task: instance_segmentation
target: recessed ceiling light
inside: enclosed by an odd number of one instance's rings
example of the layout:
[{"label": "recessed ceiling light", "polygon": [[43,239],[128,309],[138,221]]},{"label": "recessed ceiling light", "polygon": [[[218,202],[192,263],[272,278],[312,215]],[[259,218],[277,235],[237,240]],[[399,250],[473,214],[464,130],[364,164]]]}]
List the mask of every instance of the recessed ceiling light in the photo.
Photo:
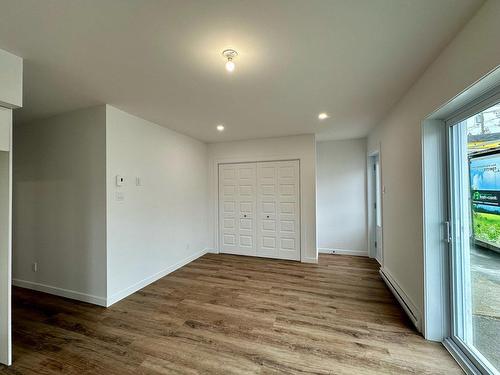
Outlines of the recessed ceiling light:
[{"label": "recessed ceiling light", "polygon": [[220,124],[218,125],[217,125],[216,129],[220,132],[224,131],[225,128],[224,125]]},{"label": "recessed ceiling light", "polygon": [[323,120],[329,118],[329,115],[326,113],[321,113],[318,115],[318,119]]},{"label": "recessed ceiling light", "polygon": [[225,67],[228,72],[231,73],[233,72],[235,68],[235,64],[233,61],[233,60],[238,54],[235,50],[231,49],[227,49],[223,51],[222,54],[227,60]]}]

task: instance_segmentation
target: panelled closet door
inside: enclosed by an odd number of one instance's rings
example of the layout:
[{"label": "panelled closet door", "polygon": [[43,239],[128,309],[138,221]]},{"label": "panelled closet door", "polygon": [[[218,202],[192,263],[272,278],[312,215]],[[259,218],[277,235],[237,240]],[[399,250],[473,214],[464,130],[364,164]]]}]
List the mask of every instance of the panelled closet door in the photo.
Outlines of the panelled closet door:
[{"label": "panelled closet door", "polygon": [[279,161],[271,162],[223,164],[219,165],[219,226],[220,250],[224,253],[292,260],[300,260],[300,213],[299,190],[299,161]]},{"label": "panelled closet door", "polygon": [[225,253],[243,255],[256,256],[256,172],[256,163],[247,163],[243,164],[219,164],[219,216],[221,252]]},{"label": "panelled closet door", "polygon": [[257,163],[257,256],[293,260],[300,260],[300,223],[299,180],[299,161],[280,161],[278,162],[265,162]]}]

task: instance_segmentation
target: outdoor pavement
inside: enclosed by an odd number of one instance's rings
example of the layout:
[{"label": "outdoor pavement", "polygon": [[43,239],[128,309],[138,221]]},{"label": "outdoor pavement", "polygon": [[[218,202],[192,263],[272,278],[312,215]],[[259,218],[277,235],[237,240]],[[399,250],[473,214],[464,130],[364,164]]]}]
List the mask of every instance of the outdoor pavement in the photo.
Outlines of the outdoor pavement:
[{"label": "outdoor pavement", "polygon": [[474,346],[498,369],[500,369],[500,254],[491,250],[478,247],[472,247],[470,260],[472,280],[473,323]]}]

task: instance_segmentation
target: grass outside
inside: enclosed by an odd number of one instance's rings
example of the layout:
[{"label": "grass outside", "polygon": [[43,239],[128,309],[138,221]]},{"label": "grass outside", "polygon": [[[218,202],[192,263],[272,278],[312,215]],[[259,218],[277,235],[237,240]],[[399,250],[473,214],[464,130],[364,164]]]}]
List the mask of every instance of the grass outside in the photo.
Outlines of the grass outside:
[{"label": "grass outside", "polygon": [[474,234],[476,239],[480,240],[500,248],[500,215],[478,212],[474,212],[473,216]]}]

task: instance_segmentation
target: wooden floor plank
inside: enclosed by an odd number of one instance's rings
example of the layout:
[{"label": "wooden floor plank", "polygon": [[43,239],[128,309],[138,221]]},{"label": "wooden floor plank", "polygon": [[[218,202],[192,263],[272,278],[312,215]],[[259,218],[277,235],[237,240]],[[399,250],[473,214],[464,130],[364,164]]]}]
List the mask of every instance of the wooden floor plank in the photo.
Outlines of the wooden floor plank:
[{"label": "wooden floor plank", "polygon": [[321,254],[318,265],[238,256],[207,254],[107,309],[46,294],[19,288],[13,290],[13,322],[14,364],[9,368],[0,366],[0,374],[368,374],[462,374],[461,370],[441,344],[425,341],[415,330],[379,276],[376,262],[367,258]]}]

